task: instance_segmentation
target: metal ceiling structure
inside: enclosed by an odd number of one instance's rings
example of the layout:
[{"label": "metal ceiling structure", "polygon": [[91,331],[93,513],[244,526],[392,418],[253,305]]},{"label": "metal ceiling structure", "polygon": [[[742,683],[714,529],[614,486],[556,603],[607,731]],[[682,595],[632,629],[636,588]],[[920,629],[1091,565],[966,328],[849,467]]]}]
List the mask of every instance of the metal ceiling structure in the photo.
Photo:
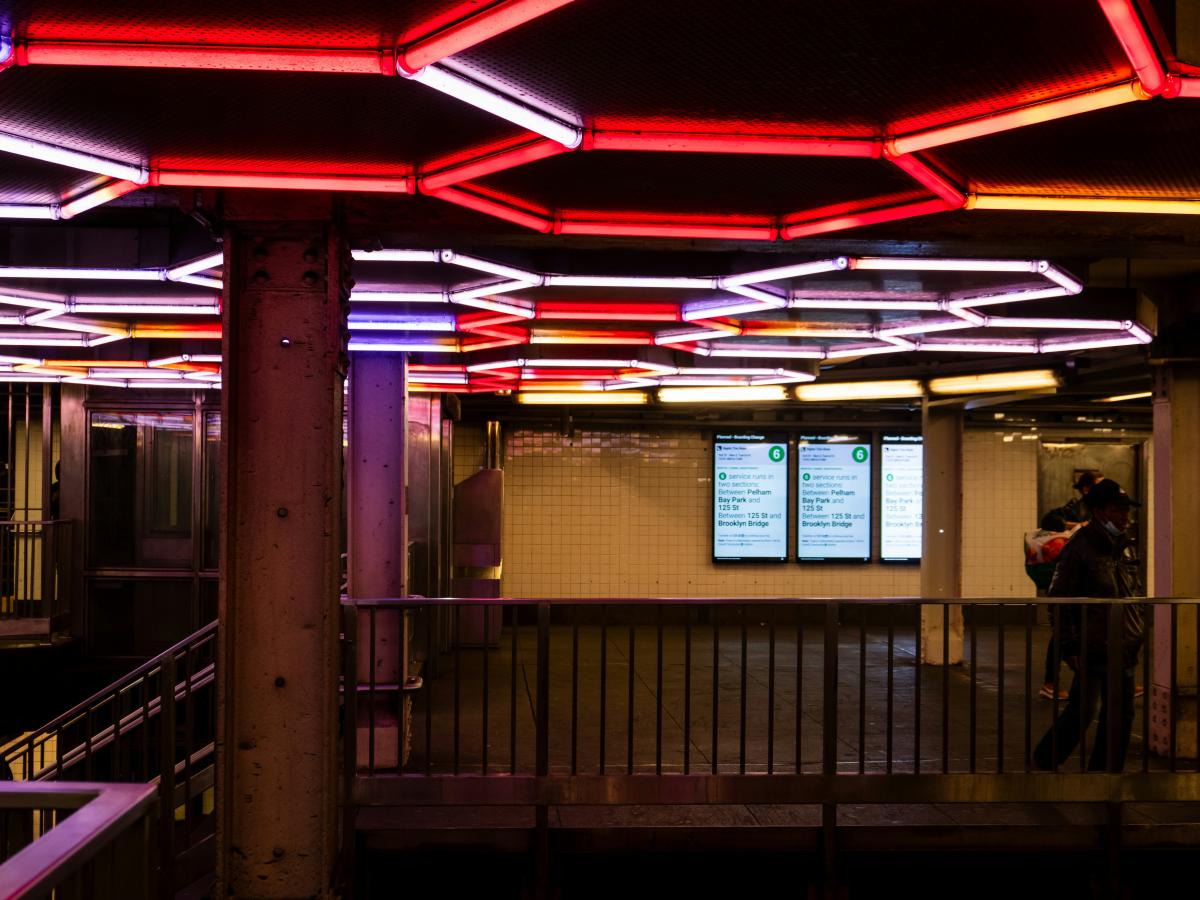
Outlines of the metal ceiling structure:
[{"label": "metal ceiling structure", "polygon": [[[658,374],[628,366],[641,380],[713,376],[733,365],[812,378],[819,366],[870,366],[873,355],[978,360],[991,355],[1110,353],[1154,338],[1134,307],[1093,293],[1085,269],[1134,239],[1186,248],[1197,236],[1200,69],[1180,57],[1189,37],[1166,0],[1087,0],[901,4],[872,0],[800,9],[784,0],[753,4],[589,0],[297,3],[250,9],[228,3],[50,0],[0,0],[0,215],[8,249],[0,280],[3,379],[85,380],[111,384],[219,385],[219,251],[184,214],[219,222],[221,190],[338,190],[360,253],[350,325],[355,345],[414,352],[435,386],[497,391],[539,373],[530,360],[611,359],[613,346]],[[54,232],[164,227],[170,236],[156,252],[72,254]],[[1066,232],[1076,248],[1066,265],[1024,248]],[[562,364],[582,383],[620,380]],[[413,248],[386,265],[380,247]],[[170,376],[125,377],[139,367]]]}]

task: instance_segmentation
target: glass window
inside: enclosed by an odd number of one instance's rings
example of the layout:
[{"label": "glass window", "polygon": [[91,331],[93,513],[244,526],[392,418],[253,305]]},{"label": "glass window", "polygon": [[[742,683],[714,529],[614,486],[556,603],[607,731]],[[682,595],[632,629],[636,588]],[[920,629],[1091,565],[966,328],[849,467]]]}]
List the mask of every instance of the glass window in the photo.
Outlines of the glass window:
[{"label": "glass window", "polygon": [[203,568],[208,569],[217,569],[219,565],[220,462],[220,448],[221,424],[220,413],[211,412],[206,415],[205,426],[203,478],[204,502],[203,533]]}]

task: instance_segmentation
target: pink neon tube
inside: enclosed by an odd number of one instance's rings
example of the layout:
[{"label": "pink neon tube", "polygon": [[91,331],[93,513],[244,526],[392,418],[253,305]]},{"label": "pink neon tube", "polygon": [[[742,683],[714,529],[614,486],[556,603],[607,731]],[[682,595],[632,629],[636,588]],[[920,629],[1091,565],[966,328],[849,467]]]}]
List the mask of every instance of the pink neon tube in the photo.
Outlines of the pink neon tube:
[{"label": "pink neon tube", "polygon": [[1166,77],[1153,42],[1142,22],[1133,0],[1099,0],[1100,5],[1144,89],[1151,94],[1161,93],[1166,85]]},{"label": "pink neon tube", "polygon": [[270,173],[168,170],[158,173],[158,184],[165,186],[241,188],[360,191],[366,192],[411,193],[413,179],[408,176],[370,176]]},{"label": "pink neon tube", "polygon": [[484,155],[476,159],[445,167],[418,178],[421,191],[428,193],[469,180],[496,173],[557,155],[571,149],[556,141],[543,138],[509,150]]},{"label": "pink neon tube", "polygon": [[347,49],[209,45],[178,43],[133,43],[94,41],[61,41],[33,39],[18,44],[16,56],[18,65],[45,65],[278,71],[386,75],[395,75],[393,53],[377,49]]},{"label": "pink neon tube", "polygon": [[840,216],[829,217],[784,226],[781,231],[781,237],[786,240],[817,234],[849,229],[865,225],[881,223],[946,211],[953,208],[941,198],[893,206]]},{"label": "pink neon tube", "polygon": [[735,134],[597,130],[584,140],[587,149],[608,150],[717,153],[724,154],[800,155],[804,156],[878,158],[881,151],[881,141],[867,138],[829,138],[763,134]]}]

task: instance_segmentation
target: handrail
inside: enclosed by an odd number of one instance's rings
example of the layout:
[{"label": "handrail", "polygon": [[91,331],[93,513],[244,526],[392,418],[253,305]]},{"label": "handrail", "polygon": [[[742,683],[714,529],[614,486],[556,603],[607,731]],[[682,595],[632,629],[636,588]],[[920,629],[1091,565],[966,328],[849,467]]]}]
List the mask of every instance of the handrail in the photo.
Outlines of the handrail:
[{"label": "handrail", "polygon": [[162,665],[165,660],[190,649],[201,642],[211,634],[216,634],[218,622],[214,621],[205,626],[136,668],[115,682],[95,693],[44,725],[32,731],[28,736],[17,739],[0,748],[0,754],[4,754],[16,745],[32,741],[37,734],[49,733],[77,718],[81,714],[85,714],[93,707],[119,693],[131,684]]},{"label": "handrail", "polygon": [[1048,606],[1068,604],[1125,605],[1147,604],[1188,606],[1200,604],[1200,597],[1138,597],[1116,598],[1084,597],[932,597],[910,596],[878,597],[846,597],[826,596],[792,597],[770,596],[764,597],[609,597],[474,598],[454,597],[341,598],[341,605],[359,607],[391,607],[400,608],[473,606],[631,606],[774,606],[778,605],[819,607],[834,604],[871,606],[875,605],[994,606],[999,605],[1018,606],[1025,605]]},{"label": "handrail", "polygon": [[68,524],[75,520],[64,518],[58,518],[56,519],[8,519],[0,520],[0,525],[53,525]]},{"label": "handrail", "polygon": [[5,784],[0,792],[0,809],[73,809],[73,813],[45,834],[0,865],[0,898],[18,898],[44,895],[81,867],[101,849],[115,841],[121,833],[140,818],[151,814],[156,803],[157,787],[153,785],[125,784],[93,784],[69,782],[41,783],[16,782]]}]

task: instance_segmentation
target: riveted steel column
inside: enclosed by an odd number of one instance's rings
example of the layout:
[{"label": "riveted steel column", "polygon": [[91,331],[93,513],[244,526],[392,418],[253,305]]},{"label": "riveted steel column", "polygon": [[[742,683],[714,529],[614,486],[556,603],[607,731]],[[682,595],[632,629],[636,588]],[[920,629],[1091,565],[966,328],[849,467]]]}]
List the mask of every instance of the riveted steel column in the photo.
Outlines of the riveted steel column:
[{"label": "riveted steel column", "polygon": [[331,200],[321,195],[286,200],[286,210],[261,197],[226,198],[224,350],[220,628],[220,698],[218,726],[218,895],[242,898],[329,897],[336,846],[336,768],[343,389],[346,364],[344,326],[349,287],[349,252],[332,216]]},{"label": "riveted steel column", "polygon": [[[1193,362],[1169,362],[1157,369],[1153,409],[1153,492],[1149,512],[1153,517],[1154,584],[1149,593],[1158,596],[1200,597],[1200,555],[1197,551],[1196,529],[1200,518],[1200,387],[1200,366]],[[1150,703],[1152,749],[1160,755],[1171,756],[1170,739],[1175,732],[1175,755],[1186,758],[1197,757],[1197,611],[1195,606],[1181,606],[1176,610],[1174,656],[1172,660],[1172,610],[1166,606],[1153,607],[1154,625],[1153,669]]]},{"label": "riveted steel column", "polygon": [[[407,460],[407,359],[405,354],[356,352],[352,355],[349,394],[349,428],[347,461],[348,595],[357,598],[403,597],[407,593],[407,547],[406,482]],[[395,609],[376,611],[373,650],[371,644],[371,622],[368,616],[360,616],[357,639],[359,683],[369,683],[374,665],[374,684],[402,683],[405,677],[405,658],[408,653],[404,614]],[[363,765],[370,759],[377,768],[392,768],[400,763],[399,717],[405,713],[395,694],[370,698],[376,708],[370,711],[360,700],[358,754]]]},{"label": "riveted steel column", "polygon": [[[951,599],[961,596],[962,450],[962,412],[958,406],[931,406],[927,400],[923,410],[924,463],[923,536],[920,576],[921,594],[925,597]],[[943,606],[931,605],[921,609],[921,661],[930,664],[961,664],[963,660],[963,619],[961,606],[950,607],[949,635],[945,635]]]}]

